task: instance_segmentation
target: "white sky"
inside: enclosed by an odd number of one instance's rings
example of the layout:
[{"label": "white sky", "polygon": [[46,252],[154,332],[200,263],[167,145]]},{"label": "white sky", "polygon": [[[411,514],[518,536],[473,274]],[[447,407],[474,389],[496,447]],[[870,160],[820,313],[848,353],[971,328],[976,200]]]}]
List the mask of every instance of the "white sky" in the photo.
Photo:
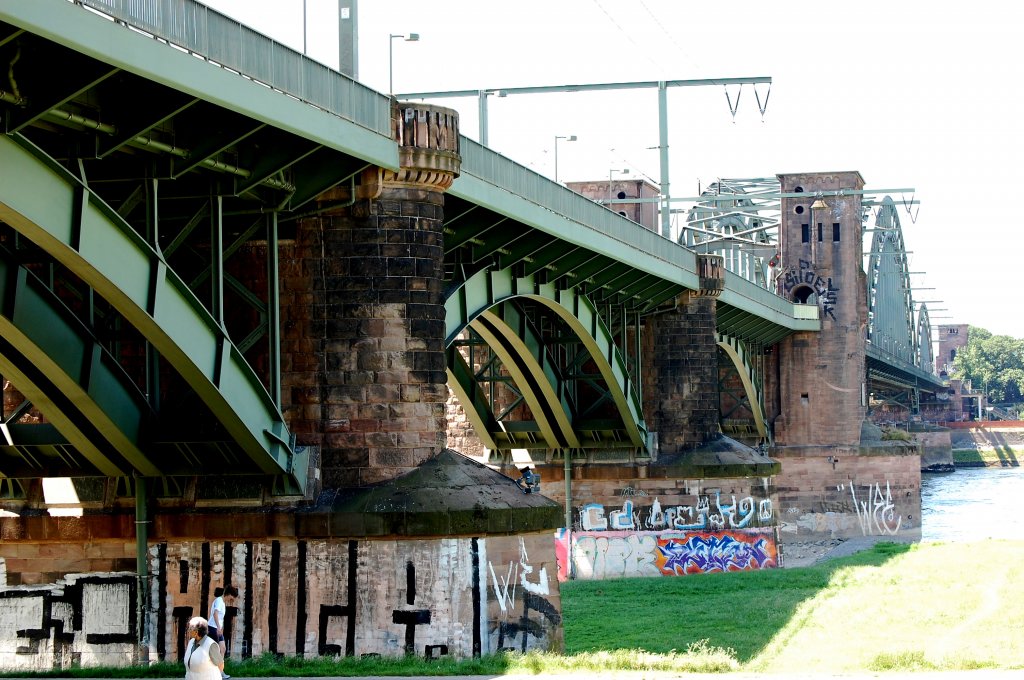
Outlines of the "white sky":
[{"label": "white sky", "polygon": [[[931,301],[933,323],[968,323],[1024,339],[1024,317],[1018,295],[1024,240],[1014,203],[1017,188],[1024,187],[1024,53],[1024,3],[988,0],[963,1],[757,2],[699,3],[692,0],[435,0],[359,0],[359,77],[368,86],[387,92],[389,34],[418,32],[420,42],[394,41],[394,82],[397,93],[611,82],[765,76],[774,78],[763,121],[750,86],[744,86],[736,118],[730,114],[722,86],[671,89],[668,98],[671,189],[673,196],[692,196],[718,178],[764,177],[787,172],[858,170],[870,189],[914,188],[921,206],[915,223],[905,210],[900,215],[910,256],[913,283],[915,300]],[[576,143],[559,142],[559,180],[605,179],[612,168],[659,177],[656,90],[490,97],[490,147],[552,178],[554,135],[578,135]],[[208,4],[301,51],[303,43],[303,0],[205,0]],[[305,0],[307,53],[329,65],[337,66],[337,0]],[[459,110],[463,134],[477,139],[477,101],[466,97],[435,102]]]}]

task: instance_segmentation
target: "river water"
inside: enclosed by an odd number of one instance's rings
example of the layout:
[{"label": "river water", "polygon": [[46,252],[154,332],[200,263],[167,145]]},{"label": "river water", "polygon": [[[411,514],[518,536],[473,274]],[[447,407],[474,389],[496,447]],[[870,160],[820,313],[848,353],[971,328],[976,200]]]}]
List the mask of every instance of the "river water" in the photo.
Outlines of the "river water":
[{"label": "river water", "polygon": [[1015,520],[1019,500],[1024,496],[1024,467],[991,468],[961,468],[951,473],[923,473],[921,490],[922,504],[922,540],[963,542],[993,538],[1024,540],[1024,523]]}]

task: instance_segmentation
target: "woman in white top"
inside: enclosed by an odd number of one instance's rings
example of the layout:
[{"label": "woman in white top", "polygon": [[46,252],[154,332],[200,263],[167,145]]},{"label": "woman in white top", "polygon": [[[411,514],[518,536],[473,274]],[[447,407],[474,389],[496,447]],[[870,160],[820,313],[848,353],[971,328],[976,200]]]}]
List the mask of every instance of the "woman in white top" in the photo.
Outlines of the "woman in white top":
[{"label": "woman in white top", "polygon": [[194,617],[189,621],[186,636],[189,641],[186,647],[184,659],[186,670],[185,680],[220,680],[223,667],[223,657],[217,643],[207,635],[208,631],[208,625],[206,619],[199,617]]}]

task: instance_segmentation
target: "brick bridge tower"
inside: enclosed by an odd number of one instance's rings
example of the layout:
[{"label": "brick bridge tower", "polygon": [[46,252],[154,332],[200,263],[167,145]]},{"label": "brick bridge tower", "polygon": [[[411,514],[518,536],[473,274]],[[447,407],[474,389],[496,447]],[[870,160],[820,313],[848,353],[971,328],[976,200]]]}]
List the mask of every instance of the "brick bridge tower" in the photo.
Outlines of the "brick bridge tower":
[{"label": "brick bridge tower", "polygon": [[818,305],[821,332],[792,334],[775,346],[771,361],[775,394],[768,396],[769,415],[774,415],[774,444],[770,455],[781,463],[781,472],[774,479],[782,542],[871,535],[916,538],[920,530],[920,459],[916,445],[897,441],[881,441],[881,431],[866,424],[866,361],[867,283],[863,265],[863,180],[858,172],[779,174],[782,194],[779,236],[780,269],[776,273],[779,294],[798,303]]},{"label": "brick bridge tower", "polygon": [[779,237],[781,275],[778,279],[779,293],[795,302],[818,305],[823,328],[818,333],[798,333],[780,342],[780,414],[775,423],[775,441],[781,445],[858,445],[865,412],[865,375],[866,280],[862,265],[861,193],[825,197],[819,192],[863,189],[864,182],[858,172],[780,174],[782,195],[796,193],[806,197],[782,198]]}]

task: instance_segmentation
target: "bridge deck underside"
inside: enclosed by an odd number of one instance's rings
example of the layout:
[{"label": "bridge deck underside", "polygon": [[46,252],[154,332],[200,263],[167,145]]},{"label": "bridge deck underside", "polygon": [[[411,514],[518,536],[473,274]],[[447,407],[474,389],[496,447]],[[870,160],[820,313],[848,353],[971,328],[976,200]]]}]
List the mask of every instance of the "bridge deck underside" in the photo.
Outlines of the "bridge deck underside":
[{"label": "bridge deck underside", "polygon": [[[23,169],[41,172],[63,198],[37,197],[25,207],[11,195],[0,230],[0,241],[12,251],[18,266],[32,270],[83,327],[80,351],[121,367],[133,392],[131,416],[97,404],[94,414],[112,422],[104,435],[111,449],[120,441],[135,453],[135,461],[87,451],[90,418],[70,415],[57,427],[27,430],[33,416],[32,399],[3,412],[7,447],[0,441],[0,475],[125,474],[232,473],[281,477],[288,488],[302,485],[305,475],[279,411],[280,369],[273,356],[276,304],[272,293],[238,277],[230,262],[251,244],[271,244],[293,236],[297,218],[323,206],[316,201],[331,191],[345,200],[365,167],[397,167],[398,147],[386,132],[391,99],[350,82],[345,106],[368,111],[364,119],[305,102],[162,40],[152,27],[138,32],[62,0],[41,0],[0,9],[0,63],[8,64],[10,91],[0,91],[11,187]],[[481,271],[503,272],[557,292],[573,289],[609,330],[589,332],[626,345],[625,320],[674,306],[677,295],[696,285],[694,254],[573,194],[567,198],[577,212],[561,212],[544,201],[566,189],[545,181],[535,197],[515,193],[521,179],[537,184],[535,174],[517,166],[506,187],[493,184],[474,163],[479,155],[503,168],[511,162],[483,148],[462,169],[472,185],[506,197],[492,204],[490,195],[450,192],[445,205],[445,282],[452,291]],[[729,278],[718,308],[718,329],[738,339],[769,345],[801,326],[784,300]],[[11,352],[5,367],[59,422],[60,384],[32,373],[30,366],[54,351],[26,342]],[[621,396],[636,382],[637,365],[621,368],[608,349],[603,379],[618,381]],[[131,252],[137,269],[103,243],[88,243],[100,228]],[[618,409],[635,421],[621,429],[636,446],[643,420],[636,407],[622,402]],[[66,382],[88,395],[90,377],[65,366]],[[56,224],[67,226],[65,236],[46,233]],[[183,314],[194,332],[177,330]],[[30,219],[29,211],[58,217]],[[166,306],[170,290],[177,306]]]}]

